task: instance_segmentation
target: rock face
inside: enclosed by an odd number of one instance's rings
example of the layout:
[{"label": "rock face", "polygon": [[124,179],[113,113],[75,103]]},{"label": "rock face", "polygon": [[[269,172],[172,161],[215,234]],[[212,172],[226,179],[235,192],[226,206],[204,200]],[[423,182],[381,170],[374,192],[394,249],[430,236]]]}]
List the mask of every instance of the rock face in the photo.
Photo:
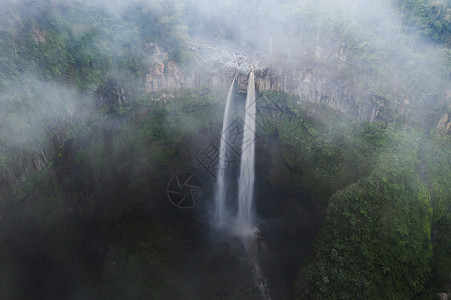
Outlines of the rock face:
[{"label": "rock face", "polygon": [[438,296],[440,300],[446,300],[450,299],[448,294],[444,293],[439,293]]},{"label": "rock face", "polygon": [[[368,81],[373,80],[366,74],[355,74],[347,70],[348,57],[348,51],[344,44],[339,42],[328,50],[315,52],[308,58],[290,65],[280,66],[274,63],[270,65],[261,62],[268,59],[262,54],[255,53],[238,45],[233,45],[220,41],[206,41],[197,39],[190,42],[191,63],[187,65],[181,65],[169,59],[166,53],[156,45],[148,45],[149,63],[151,67],[147,70],[146,79],[146,90],[150,93],[166,89],[228,86],[236,75],[236,88],[239,93],[245,93],[247,88],[247,78],[250,71],[254,70],[257,91],[271,90],[282,91],[299,96],[301,100],[326,105],[341,112],[352,115],[359,121],[379,121],[391,122],[395,118],[400,118],[413,124],[418,124],[430,128],[437,127],[446,132],[451,133],[450,118],[444,115],[437,126],[438,116],[444,112],[436,111],[430,112],[422,118],[414,115],[419,108],[415,108],[409,97],[400,90],[389,100],[383,95],[371,92],[368,87]],[[451,102],[451,90],[444,102]]]},{"label": "rock face", "polygon": [[[200,41],[196,41],[191,43],[190,51],[193,59],[191,64],[181,66],[174,61],[169,60],[168,55],[158,46],[153,44],[147,45],[147,49],[151,54],[148,59],[150,67],[146,73],[146,89],[149,93],[166,89],[191,88],[210,86],[224,86],[230,83],[241,66],[241,75],[247,75],[250,71],[249,58],[242,53],[226,51],[219,48],[214,48]],[[247,90],[240,85],[239,90],[244,92]]]},{"label": "rock face", "polygon": [[190,50],[192,58],[192,62],[188,65],[181,66],[174,61],[169,60],[168,55],[159,47],[153,44],[146,46],[151,54],[148,59],[151,67],[147,70],[146,77],[146,90],[149,92],[155,92],[164,89],[169,89],[223,86],[228,86],[236,75],[236,81],[237,91],[241,93],[245,93],[247,89],[247,78],[251,70],[255,71],[256,86],[258,90],[274,90],[281,91],[286,90],[286,86],[283,85],[282,72],[273,70],[263,64],[258,60],[248,55],[243,51],[237,51],[232,49],[233,45],[221,44],[221,42],[215,42],[213,47],[209,42],[200,40],[190,41]]},{"label": "rock face", "polygon": [[[438,122],[436,127],[436,131],[441,134],[451,134],[451,104],[450,107],[449,106],[448,111],[443,114]],[[448,92],[448,101],[451,97],[451,90],[449,91]]]},{"label": "rock face", "polygon": [[[337,75],[330,75],[341,70],[331,72],[323,65],[315,63],[311,61],[297,66],[282,67],[266,65],[257,59],[258,55],[248,54],[247,50],[237,50],[240,46],[227,44],[220,41],[210,41],[194,40],[190,42],[191,64],[182,66],[169,59],[167,54],[159,47],[153,44],[146,46],[149,54],[148,62],[151,67],[146,72],[146,90],[150,93],[167,89],[191,88],[200,87],[228,86],[236,75],[236,88],[239,93],[245,93],[247,89],[248,74],[254,69],[256,86],[258,91],[270,90],[281,91],[297,95],[304,100],[316,103],[324,103],[337,110],[346,113],[353,113],[360,121],[372,121],[385,118],[383,114],[385,102],[383,98],[373,97],[364,103],[357,103],[353,94],[353,87],[348,86],[349,81],[337,79]],[[339,63],[337,68],[342,68],[346,59],[346,52],[341,45],[337,45],[336,54],[330,53]]]},{"label": "rock face", "polygon": [[439,130],[446,130],[447,126],[448,128],[449,122],[450,122],[448,113],[444,113],[446,114],[443,114],[438,123],[438,124],[436,128]]},{"label": "rock face", "polygon": [[105,83],[97,87],[95,91],[96,97],[98,101],[98,105],[119,104],[124,104],[127,100],[127,96],[123,87],[121,87],[119,83],[115,80],[110,80]]}]

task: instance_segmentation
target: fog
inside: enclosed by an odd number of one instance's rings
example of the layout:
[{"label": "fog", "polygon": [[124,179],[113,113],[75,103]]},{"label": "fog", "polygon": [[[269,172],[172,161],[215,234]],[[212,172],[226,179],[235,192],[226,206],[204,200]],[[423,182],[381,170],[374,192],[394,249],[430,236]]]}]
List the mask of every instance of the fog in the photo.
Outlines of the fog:
[{"label": "fog", "polygon": [[[430,38],[421,20],[404,7],[396,6],[395,1],[347,0],[132,0],[0,0],[0,271],[0,279],[7,283],[0,290],[7,299],[46,298],[182,298],[186,292],[198,297],[266,299],[292,298],[300,265],[316,249],[313,240],[327,220],[328,199],[351,185],[355,187],[370,176],[389,169],[390,161],[417,151],[419,160],[434,155],[433,137],[440,138],[446,129],[437,130],[438,121],[451,114],[450,48]],[[257,116],[255,201],[260,239],[255,241],[259,259],[250,261],[238,237],[215,231],[210,220],[215,179],[201,169],[197,160],[209,145],[219,145],[227,90],[236,75],[233,117],[243,118],[248,76],[252,69],[256,73],[257,110],[272,108],[276,114]],[[204,199],[192,209],[180,210],[166,200],[169,179],[182,172],[197,174],[203,184]],[[416,176],[404,179],[405,186],[416,185],[418,178],[427,182],[430,162],[420,162]],[[231,168],[229,190],[237,189],[238,163]],[[430,192],[440,184],[435,181],[429,187],[431,207],[439,193]]]},{"label": "fog", "polygon": [[[421,27],[420,21],[403,8],[395,7],[392,1],[247,1],[243,3],[235,1],[186,1],[184,5],[185,13],[184,18],[191,36],[205,36],[212,39],[212,44],[219,39],[236,42],[246,52],[274,70],[283,69],[285,73],[295,72],[302,69],[301,74],[312,72],[329,79],[329,85],[339,82],[341,78],[331,78],[331,73],[337,73],[348,81],[345,85],[354,84],[352,99],[359,101],[376,96],[384,97],[401,106],[407,102],[406,120],[416,119],[415,114],[423,114],[415,122],[429,128],[434,126],[438,119],[430,120],[430,111],[439,116],[448,108],[450,99],[447,99],[446,92],[449,86],[449,75],[446,48],[426,38],[420,33]],[[297,93],[302,98],[306,96],[297,90],[298,82],[293,82],[294,87],[287,91]]]}]

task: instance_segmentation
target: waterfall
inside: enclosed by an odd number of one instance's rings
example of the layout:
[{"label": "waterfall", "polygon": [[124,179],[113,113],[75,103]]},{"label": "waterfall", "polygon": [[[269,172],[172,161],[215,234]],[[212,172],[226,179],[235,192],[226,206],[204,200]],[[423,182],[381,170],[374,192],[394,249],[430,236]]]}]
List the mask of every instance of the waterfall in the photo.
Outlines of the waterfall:
[{"label": "waterfall", "polygon": [[[228,225],[240,236],[255,235],[253,198],[255,175],[254,164],[255,166],[255,130],[256,104],[254,74],[252,70],[249,75],[245,111],[242,146],[241,150],[240,173],[238,185],[238,209],[234,226]],[[229,147],[227,145],[227,129],[231,122],[233,94],[235,77],[229,89],[224,115],[219,153],[219,164],[216,181],[215,190],[215,196],[214,225],[218,228],[223,228],[226,224],[227,219],[226,200],[228,196],[228,177],[226,172],[227,168],[226,165],[228,158]]]},{"label": "waterfall", "polygon": [[228,195],[227,192],[228,186],[226,170],[226,165],[228,158],[229,147],[227,147],[228,137],[227,130],[231,122],[231,117],[234,83],[236,78],[234,78],[229,90],[224,114],[219,153],[219,167],[217,173],[217,179],[215,189],[215,216],[214,225],[218,228],[222,229],[227,225],[226,230],[232,230],[239,238],[243,244],[248,257],[247,261],[252,268],[251,271],[254,283],[259,290],[263,299],[270,299],[269,293],[267,285],[267,281],[258,263],[257,255],[259,230],[255,227],[254,222],[255,214],[253,203],[255,175],[255,134],[256,102],[254,73],[252,70],[249,75],[246,101],[242,143],[241,148],[240,174],[238,185],[238,209],[234,224],[226,224],[229,220],[225,204]]},{"label": "waterfall", "polygon": [[223,123],[220,143],[219,156],[219,166],[217,172],[216,184],[215,189],[215,225],[218,227],[223,227],[225,224],[225,216],[226,212],[225,207],[225,203],[227,195],[227,178],[225,173],[228,154],[228,149],[226,141],[227,137],[226,131],[231,121],[231,117],[233,93],[234,89],[235,77],[232,82],[229,90],[224,113]]},{"label": "waterfall", "polygon": [[236,228],[240,235],[254,234],[254,218],[253,197],[255,174],[255,128],[256,106],[254,75],[252,70],[249,76],[245,112],[244,129],[242,147],[240,171],[238,190],[238,210],[236,222]]}]

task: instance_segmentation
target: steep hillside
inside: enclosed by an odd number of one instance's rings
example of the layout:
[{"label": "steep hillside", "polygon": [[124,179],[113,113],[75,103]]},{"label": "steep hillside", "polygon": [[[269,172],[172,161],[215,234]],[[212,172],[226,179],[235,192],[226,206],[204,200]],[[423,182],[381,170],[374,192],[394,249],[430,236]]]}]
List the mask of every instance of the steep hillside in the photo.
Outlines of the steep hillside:
[{"label": "steep hillside", "polygon": [[[0,0],[0,282],[1,299],[150,299],[180,299],[256,299],[265,298],[282,299],[352,299],[433,298],[439,293],[451,294],[451,87],[450,4],[446,1],[407,0],[385,1],[303,1],[287,0],[215,1],[211,0],[127,1]],[[249,72],[255,71],[256,101],[255,201],[260,235],[257,242],[259,269],[248,260],[245,247],[237,237],[218,235],[209,222],[214,193],[223,115],[228,88],[235,77],[233,113],[237,134],[242,130]],[[168,200],[169,182],[182,172],[195,174],[203,185],[203,199],[192,209],[179,209]],[[229,158],[233,177],[238,177],[240,157],[236,153]]]}]

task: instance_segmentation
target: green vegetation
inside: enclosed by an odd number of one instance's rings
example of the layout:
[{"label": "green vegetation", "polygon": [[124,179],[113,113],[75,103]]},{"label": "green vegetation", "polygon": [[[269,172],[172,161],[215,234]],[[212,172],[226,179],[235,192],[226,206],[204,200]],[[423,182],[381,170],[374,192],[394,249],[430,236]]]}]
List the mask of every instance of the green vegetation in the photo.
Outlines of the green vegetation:
[{"label": "green vegetation", "polygon": [[153,2],[146,4],[137,5],[126,12],[126,19],[137,25],[139,29],[142,43],[161,46],[169,55],[169,60],[174,60],[180,63],[186,62],[188,55],[185,44],[188,37],[187,32],[187,27],[181,24],[182,10],[182,4],[177,0],[169,0],[171,1]]},{"label": "green vegetation", "polygon": [[451,167],[450,163],[451,147],[451,137],[440,137],[438,136],[433,138],[427,143],[422,156],[427,167],[425,171],[424,177],[430,192],[432,207],[434,208],[433,213],[432,240],[434,252],[434,259],[432,265],[432,275],[429,282],[427,292],[432,296],[436,290],[449,290],[451,287],[449,278],[451,267],[451,237],[449,233],[451,230],[451,203],[450,199],[451,191],[451,187],[450,183],[451,177]]},{"label": "green vegetation", "polygon": [[439,291],[449,288],[450,255],[449,251],[450,185],[451,175],[450,156],[450,138],[445,136],[429,136],[408,128],[391,126],[381,123],[355,123],[346,117],[313,105],[303,104],[302,108],[294,104],[299,100],[284,93],[266,92],[262,96],[267,104],[276,105],[284,112],[275,119],[262,117],[265,130],[260,133],[264,138],[263,145],[270,144],[277,140],[281,149],[279,170],[268,175],[270,180],[306,187],[312,192],[314,203],[321,209],[327,206],[325,224],[315,240],[313,252],[301,268],[296,285],[296,296],[300,299],[351,299],[360,298],[379,299],[423,297],[432,297]]},{"label": "green vegetation", "polygon": [[[23,183],[9,183],[7,189],[0,192],[9,201],[2,201],[2,210],[7,212],[1,220],[5,224],[0,235],[0,262],[2,269],[1,276],[8,273],[7,284],[0,287],[0,294],[15,298],[26,298],[29,292],[26,285],[30,284],[36,297],[47,296],[48,292],[69,286],[74,289],[60,292],[62,297],[81,292],[83,297],[106,297],[119,300],[124,297],[180,298],[179,290],[170,289],[170,283],[176,281],[177,267],[185,257],[183,239],[182,220],[176,221],[160,217],[172,214],[174,210],[164,196],[154,191],[163,191],[170,177],[181,169],[194,169],[196,164],[191,154],[206,145],[196,145],[192,136],[203,132],[210,140],[219,126],[221,111],[218,100],[226,97],[226,91],[200,90],[178,91],[170,101],[152,101],[149,97],[131,100],[126,104],[119,106],[113,103],[100,109],[84,123],[64,123],[65,130],[74,134],[59,137],[65,141],[45,168],[31,172]],[[51,280],[56,274],[54,270],[59,269],[63,278],[54,282],[55,287],[38,289],[33,285],[34,279],[21,264],[20,257],[26,257],[32,264],[34,259],[43,260],[37,268],[39,280]],[[38,254],[29,256],[27,249],[34,249]],[[28,239],[27,234],[33,234],[37,239]],[[11,152],[6,152],[8,158],[12,156]]]},{"label": "green vegetation", "polygon": [[161,47],[169,53],[169,59],[185,63],[189,58],[186,51],[186,29],[181,23],[180,5],[172,1],[158,2],[134,6],[121,16],[111,14],[97,6],[74,4],[69,1],[61,1],[56,3],[49,1],[31,1],[28,5],[20,2],[12,4],[0,12],[0,55],[1,59],[0,74],[0,91],[12,86],[21,80],[23,74],[39,74],[41,79],[75,84],[81,90],[92,89],[112,78],[125,78],[129,80],[138,80],[144,77],[145,70],[144,49],[150,44]]},{"label": "green vegetation", "polygon": [[[2,36],[2,42],[0,46],[0,51],[3,62],[0,72],[0,88],[4,89],[21,80],[23,74],[39,74],[42,80],[56,80],[62,82],[70,82],[75,84],[80,88],[92,87],[106,75],[109,65],[107,56],[96,48],[97,34],[93,28],[77,34],[72,28],[59,20],[50,10],[47,6],[42,7],[37,4],[26,7],[21,6],[2,11],[2,19],[10,21],[0,25],[0,29]],[[16,9],[24,12],[22,17],[18,19],[11,19],[11,13],[18,14]]]},{"label": "green vegetation", "polygon": [[269,138],[276,138],[280,140],[281,158],[290,176],[286,180],[293,181],[298,185],[307,187],[312,190],[317,203],[325,204],[334,192],[368,175],[375,167],[379,154],[395,139],[394,129],[383,123],[360,123],[353,121],[345,116],[325,107],[318,107],[304,103],[301,107],[295,104],[296,98],[283,93],[269,91],[262,94],[267,104],[277,106],[283,113],[276,121],[272,120],[265,124],[265,134],[269,134]]},{"label": "green vegetation", "polygon": [[[79,298],[182,298],[168,283],[181,280],[175,276],[175,262],[183,261],[185,242],[177,230],[186,226],[183,219],[164,206],[167,202],[162,194],[170,177],[178,171],[196,168],[193,156],[219,134],[226,90],[201,88],[175,91],[167,90],[150,95],[143,90],[151,52],[161,47],[165,62],[187,63],[190,58],[187,49],[188,32],[246,41],[247,45],[259,46],[259,36],[232,29],[237,20],[246,18],[246,10],[258,5],[257,0],[244,4],[242,10],[235,11],[231,3],[220,6],[219,13],[197,24],[201,12],[178,1],[153,1],[128,6],[121,14],[78,2],[39,0],[13,3],[0,12],[0,236],[0,294],[7,298],[48,297],[58,299],[70,295],[67,286],[80,290]],[[321,7],[298,7],[291,1],[283,1],[290,11],[290,20],[271,20],[281,32],[293,21],[288,37],[296,41],[288,47],[280,39],[282,67],[297,64],[306,74],[315,68],[334,83],[333,87],[352,96],[349,105],[355,108],[376,107],[378,112],[375,122],[361,122],[321,105],[281,92],[261,91],[259,100],[276,107],[280,113],[274,116],[259,115],[259,151],[265,153],[277,147],[276,167],[263,175],[274,185],[286,184],[307,190],[318,213],[325,220],[309,258],[302,264],[296,283],[296,296],[301,299],[376,299],[433,298],[437,292],[451,291],[451,137],[433,131],[439,117],[447,108],[447,85],[451,68],[449,1],[396,0],[403,24],[393,29],[391,23],[381,22],[376,26],[355,21],[352,12],[340,13]],[[249,27],[256,28],[268,16],[265,5],[255,11],[256,18],[249,20]],[[420,41],[417,32],[441,45],[438,49]],[[43,283],[55,281],[55,294],[49,295]],[[345,55],[332,54],[329,45],[336,45]],[[30,265],[36,268],[37,278],[26,272]],[[64,270],[65,277],[54,270]]]},{"label": "green vegetation", "polygon": [[[294,45],[290,51],[296,54],[291,58],[302,61],[302,65],[306,70],[319,69],[331,85],[341,91],[353,90],[352,96],[347,101],[347,105],[355,105],[353,112],[365,106],[376,107],[379,111],[377,119],[389,123],[402,123],[427,128],[434,126],[446,103],[447,82],[451,73],[449,55],[449,48],[437,47],[435,43],[427,43],[411,32],[404,30],[405,26],[401,21],[396,22],[389,18],[381,18],[380,14],[394,14],[388,8],[383,12],[376,2],[360,16],[351,11],[345,10],[338,4],[326,0],[299,7],[293,5],[291,19],[297,26],[293,37],[302,40],[301,45]],[[340,44],[342,56],[336,54],[337,49],[330,49],[330,45]],[[403,110],[399,109],[408,102],[410,104]],[[294,50],[301,47],[302,51]],[[290,65],[295,62],[285,62]]]},{"label": "green vegetation", "polygon": [[423,35],[443,44],[447,46],[451,46],[451,2],[444,0],[395,0],[395,3],[404,14],[404,20],[407,24],[408,30],[415,30],[419,29]]},{"label": "green vegetation", "polygon": [[396,142],[389,146],[379,158],[377,166],[368,177],[337,192],[330,199],[323,231],[317,238],[314,254],[314,261],[304,267],[301,272],[297,286],[298,296],[312,298],[339,298],[343,299],[358,298],[380,299],[397,298],[410,298],[421,292],[430,274],[430,265],[432,257],[431,230],[433,216],[430,198],[426,185],[420,181],[418,174],[417,145],[411,141],[409,135],[401,133],[396,135]]}]

